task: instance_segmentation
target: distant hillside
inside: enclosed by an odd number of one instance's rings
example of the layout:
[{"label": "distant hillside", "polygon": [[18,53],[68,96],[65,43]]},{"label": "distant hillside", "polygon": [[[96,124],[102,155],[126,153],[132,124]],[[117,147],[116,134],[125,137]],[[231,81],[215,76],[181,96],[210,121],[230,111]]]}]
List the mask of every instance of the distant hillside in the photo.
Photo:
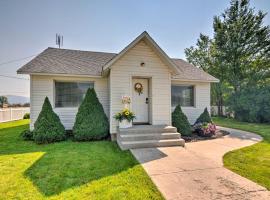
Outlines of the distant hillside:
[{"label": "distant hillside", "polygon": [[6,96],[8,99],[8,103],[11,104],[19,104],[30,103],[30,99],[31,98],[22,96],[10,95],[6,95]]}]

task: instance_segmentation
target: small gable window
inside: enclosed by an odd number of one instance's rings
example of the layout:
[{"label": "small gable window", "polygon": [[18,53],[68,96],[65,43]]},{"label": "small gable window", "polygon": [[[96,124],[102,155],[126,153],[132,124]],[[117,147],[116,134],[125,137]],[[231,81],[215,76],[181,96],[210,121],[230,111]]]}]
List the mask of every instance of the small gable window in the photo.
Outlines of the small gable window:
[{"label": "small gable window", "polygon": [[94,83],[92,82],[65,82],[55,81],[55,107],[78,107],[81,103],[85,95],[88,88],[92,88],[94,87]]},{"label": "small gable window", "polygon": [[194,100],[194,86],[190,85],[172,85],[171,88],[171,106],[174,107],[180,104],[180,106],[187,107],[193,107],[195,103]]}]

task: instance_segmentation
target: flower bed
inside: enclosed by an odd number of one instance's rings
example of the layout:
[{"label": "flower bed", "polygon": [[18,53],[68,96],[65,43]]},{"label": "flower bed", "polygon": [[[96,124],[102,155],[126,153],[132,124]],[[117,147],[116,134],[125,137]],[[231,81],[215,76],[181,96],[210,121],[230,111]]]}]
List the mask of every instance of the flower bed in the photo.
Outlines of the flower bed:
[{"label": "flower bed", "polygon": [[216,130],[215,134],[211,136],[207,137],[203,137],[198,135],[198,134],[194,132],[189,136],[182,136],[180,137],[184,139],[186,143],[191,142],[196,142],[206,140],[210,140],[222,137],[227,135],[231,133],[228,132],[223,130]]},{"label": "flower bed", "polygon": [[214,135],[216,131],[216,125],[214,123],[210,123],[204,122],[205,123],[198,122],[200,123],[196,123],[193,127],[196,134],[197,133],[199,136],[204,137],[210,137]]}]

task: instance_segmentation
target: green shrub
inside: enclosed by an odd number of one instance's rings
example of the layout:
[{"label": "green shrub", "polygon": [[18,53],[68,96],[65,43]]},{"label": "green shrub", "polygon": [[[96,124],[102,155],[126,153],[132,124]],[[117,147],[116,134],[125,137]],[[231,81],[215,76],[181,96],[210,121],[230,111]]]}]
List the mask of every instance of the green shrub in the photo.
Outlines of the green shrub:
[{"label": "green shrub", "polygon": [[73,129],[74,139],[78,141],[82,141],[99,140],[104,138],[108,136],[109,130],[109,124],[108,119],[105,113],[104,112],[103,108],[97,97],[95,90],[89,88],[83,101],[79,108]]},{"label": "green shrub", "polygon": [[59,118],[56,113],[52,110],[52,107],[49,101],[48,97],[46,97],[43,104],[42,109],[34,125],[33,138],[36,143],[40,144],[56,142],[60,141],[65,140],[65,129]]},{"label": "green shrub", "polygon": [[23,119],[30,119],[30,113],[25,113],[23,117]]},{"label": "green shrub", "polygon": [[235,116],[236,119],[240,121],[250,122],[265,123],[269,123],[270,121],[270,85],[265,85],[261,86],[252,86],[246,87],[235,93],[229,98],[229,106],[230,110],[234,112]]},{"label": "green shrub", "polygon": [[29,141],[33,140],[33,132],[29,130],[25,130],[21,133],[20,137],[21,136],[23,140]]},{"label": "green shrub", "polygon": [[204,122],[208,123],[212,123],[212,120],[208,111],[206,107],[203,112],[197,119],[195,123],[195,124],[198,123],[204,123]]},{"label": "green shrub", "polygon": [[182,111],[180,105],[177,105],[175,109],[172,114],[172,125],[176,127],[178,132],[182,134],[181,135],[187,136],[191,135],[192,132],[191,127],[186,116]]}]

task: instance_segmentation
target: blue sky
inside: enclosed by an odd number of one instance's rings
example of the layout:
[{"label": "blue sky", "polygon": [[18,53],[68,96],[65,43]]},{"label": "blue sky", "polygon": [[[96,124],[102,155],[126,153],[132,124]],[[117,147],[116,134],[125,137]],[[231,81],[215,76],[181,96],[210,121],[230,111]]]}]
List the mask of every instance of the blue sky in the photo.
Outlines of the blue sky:
[{"label": "blue sky", "polygon": [[[3,65],[1,63],[34,55],[39,53],[49,46],[55,47],[55,34],[58,33],[64,35],[64,48],[98,51],[113,52],[118,52],[121,50],[138,35],[145,30],[150,34],[167,54],[172,57],[185,58],[184,49],[196,43],[199,33],[203,33],[212,36],[213,31],[212,26],[213,16],[221,14],[224,9],[229,6],[229,1],[223,0],[138,0],[73,0],[0,0],[0,75],[8,75],[26,78],[29,76],[16,75],[16,70],[30,59],[28,59]],[[29,96],[29,81],[25,80],[0,77],[0,95],[5,95],[10,94],[24,96]],[[270,5],[269,0],[251,0],[251,6],[266,12],[270,12]],[[270,15],[266,15],[265,24],[270,25]]]}]

